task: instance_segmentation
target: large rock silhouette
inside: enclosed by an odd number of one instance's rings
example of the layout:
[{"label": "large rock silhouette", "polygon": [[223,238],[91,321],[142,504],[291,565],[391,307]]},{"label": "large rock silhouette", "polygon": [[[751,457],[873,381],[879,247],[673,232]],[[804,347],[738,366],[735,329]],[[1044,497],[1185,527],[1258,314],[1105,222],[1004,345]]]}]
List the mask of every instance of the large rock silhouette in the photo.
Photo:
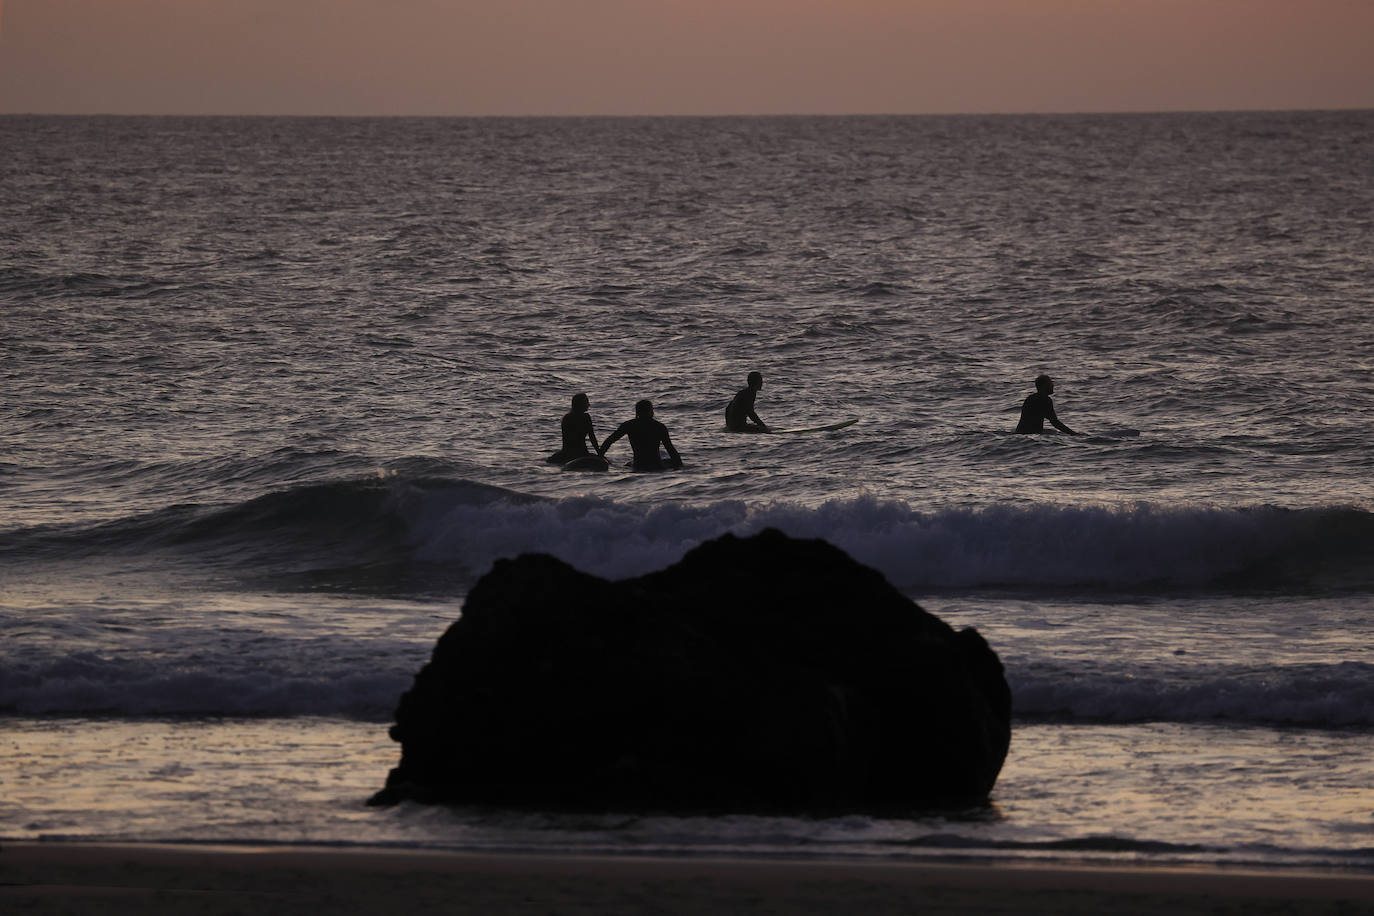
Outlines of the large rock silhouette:
[{"label": "large rock silhouette", "polygon": [[971,804],[986,800],[1005,758],[1010,738],[1010,694],[999,659],[973,628],[957,632],[904,597],[880,575],[822,540],[798,540],[771,529],[749,538],[726,535],[698,546],[667,570],[615,582],[582,573],[552,556],[534,554],[500,561],[472,588],[460,620],[450,626],[399,705],[390,735],[402,745],[402,758],[372,802],[418,801],[549,807],[689,811],[822,812],[917,809]]}]

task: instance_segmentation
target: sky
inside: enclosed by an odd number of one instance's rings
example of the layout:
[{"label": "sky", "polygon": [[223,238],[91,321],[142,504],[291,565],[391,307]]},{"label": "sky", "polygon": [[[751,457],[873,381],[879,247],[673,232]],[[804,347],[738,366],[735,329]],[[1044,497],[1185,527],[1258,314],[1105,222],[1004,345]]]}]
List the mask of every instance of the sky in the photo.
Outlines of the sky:
[{"label": "sky", "polygon": [[882,114],[1374,108],[1374,0],[0,0],[0,113],[93,114],[549,115]]}]

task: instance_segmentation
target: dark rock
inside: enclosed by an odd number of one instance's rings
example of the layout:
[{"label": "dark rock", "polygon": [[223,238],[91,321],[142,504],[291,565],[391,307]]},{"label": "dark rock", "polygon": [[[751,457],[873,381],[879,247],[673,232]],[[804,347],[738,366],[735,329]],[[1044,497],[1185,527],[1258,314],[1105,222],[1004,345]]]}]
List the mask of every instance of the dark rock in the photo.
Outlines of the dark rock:
[{"label": "dark rock", "polygon": [[546,807],[810,812],[941,807],[983,802],[995,782],[1010,742],[1010,694],[999,659],[973,628],[957,632],[904,597],[881,576],[822,540],[797,540],[770,529],[750,538],[724,536],[695,548],[671,568],[616,583],[585,574],[546,554],[499,561],[480,581],[399,704],[390,736],[402,744],[402,759],[372,803],[387,804],[402,800]]}]

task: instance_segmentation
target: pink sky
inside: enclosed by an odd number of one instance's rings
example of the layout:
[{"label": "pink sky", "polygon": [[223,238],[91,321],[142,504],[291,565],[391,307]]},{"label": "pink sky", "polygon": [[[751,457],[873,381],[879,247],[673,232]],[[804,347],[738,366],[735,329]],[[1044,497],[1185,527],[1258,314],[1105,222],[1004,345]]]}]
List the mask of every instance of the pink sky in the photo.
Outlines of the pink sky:
[{"label": "pink sky", "polygon": [[1374,3],[1369,0],[547,0],[0,0],[0,113],[125,113],[479,115],[1037,112],[1329,108],[1374,108]]}]

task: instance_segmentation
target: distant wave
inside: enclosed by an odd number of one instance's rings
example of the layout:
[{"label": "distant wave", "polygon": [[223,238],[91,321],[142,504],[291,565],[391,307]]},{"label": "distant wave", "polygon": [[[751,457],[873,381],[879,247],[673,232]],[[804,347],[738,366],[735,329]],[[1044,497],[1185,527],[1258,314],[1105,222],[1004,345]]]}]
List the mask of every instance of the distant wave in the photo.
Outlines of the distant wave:
[{"label": "distant wave", "polygon": [[[32,715],[201,716],[328,716],[378,722],[390,721],[398,699],[430,652],[431,642],[382,645],[339,637],[308,645],[287,639],[196,650],[194,658],[166,652],[134,656],[30,650],[0,666],[0,710]],[[1321,728],[1374,728],[1374,664],[1348,662],[1325,665],[1302,665],[1255,672],[1220,669],[1164,675],[1128,670],[1106,673],[1061,669],[1048,673],[1008,666],[1016,720],[1092,723],[1166,722]]]},{"label": "distant wave", "polygon": [[1374,589],[1374,515],[1356,508],[1236,508],[1138,503],[1117,506],[993,505],[980,508],[919,509],[901,500],[862,496],[809,507],[779,502],[758,505],[741,500],[643,505],[590,497],[545,499],[456,478],[394,477],[302,485],[225,507],[176,506],[158,513],[98,525],[0,532],[0,558],[119,551],[172,551],[259,572],[404,564],[412,586],[467,584],[499,558],[544,551],[610,579],[637,575],[669,565],[696,544],[726,532],[746,534],[773,526],[795,536],[825,538],[909,591],[1045,588],[1094,591],[1269,590],[1302,594],[1331,589]]},{"label": "distant wave", "polygon": [[8,659],[0,675],[0,710],[30,715],[108,715],[134,718],[169,716],[229,716],[262,717],[323,716],[382,722],[390,720],[400,694],[409,687],[417,667],[387,662],[374,655],[366,664],[357,664],[358,654],[346,654],[355,664],[350,668],[339,661],[339,653],[310,653],[310,659],[292,658],[289,646],[278,653],[259,645],[237,653],[202,653],[197,662],[173,657],[111,658],[91,653],[36,658],[31,651],[25,657]]},{"label": "distant wave", "polygon": [[1108,673],[1009,671],[1015,716],[1019,719],[1117,723],[1153,721],[1182,722],[1220,722],[1328,728],[1374,727],[1374,664],[1343,662],[1327,665],[1299,665],[1244,671],[1226,669],[1164,674],[1127,671]]}]

